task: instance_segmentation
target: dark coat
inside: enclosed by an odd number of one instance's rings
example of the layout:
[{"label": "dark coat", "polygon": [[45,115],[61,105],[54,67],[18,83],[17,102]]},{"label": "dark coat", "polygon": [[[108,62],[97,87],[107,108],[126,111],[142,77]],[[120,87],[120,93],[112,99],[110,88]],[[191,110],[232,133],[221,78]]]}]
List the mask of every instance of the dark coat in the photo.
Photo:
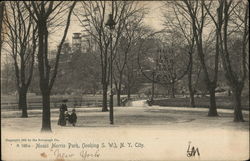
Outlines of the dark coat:
[{"label": "dark coat", "polygon": [[65,115],[65,111],[67,111],[67,108],[66,104],[62,104],[60,108],[60,112],[58,121],[58,125],[65,126],[66,126],[66,120]]},{"label": "dark coat", "polygon": [[76,123],[77,121],[77,117],[76,113],[72,113],[69,118],[69,122],[72,123]]},{"label": "dark coat", "polygon": [[67,106],[66,104],[62,104],[60,108],[65,112],[66,111],[68,111]]}]

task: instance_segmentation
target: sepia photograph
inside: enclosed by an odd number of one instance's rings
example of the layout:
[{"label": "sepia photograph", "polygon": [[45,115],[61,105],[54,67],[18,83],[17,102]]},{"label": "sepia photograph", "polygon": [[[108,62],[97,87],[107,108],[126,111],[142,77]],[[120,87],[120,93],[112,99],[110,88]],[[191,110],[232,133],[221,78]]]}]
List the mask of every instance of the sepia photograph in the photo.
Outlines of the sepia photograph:
[{"label": "sepia photograph", "polygon": [[212,161],[246,161],[250,159],[249,134],[249,109],[249,0],[197,0],[131,1],[120,0],[102,1],[37,1],[0,1],[0,8],[1,105],[1,160],[6,161],[144,161],[183,161],[187,160]]}]

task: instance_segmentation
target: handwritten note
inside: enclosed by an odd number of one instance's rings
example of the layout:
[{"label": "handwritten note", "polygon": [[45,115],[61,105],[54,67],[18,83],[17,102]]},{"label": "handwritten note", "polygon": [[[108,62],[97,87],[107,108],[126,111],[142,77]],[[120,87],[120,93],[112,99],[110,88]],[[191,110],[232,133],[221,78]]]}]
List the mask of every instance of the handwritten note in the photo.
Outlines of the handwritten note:
[{"label": "handwritten note", "polygon": [[144,143],[138,142],[117,142],[113,141],[99,142],[70,142],[60,141],[59,139],[55,138],[44,139],[40,138],[35,138],[31,139],[27,138],[13,138],[11,139],[9,138],[4,140],[11,145],[10,146],[17,148],[37,150],[38,152],[42,151],[43,152],[39,153],[40,157],[44,158],[48,158],[60,160],[69,159],[77,159],[81,158],[83,160],[89,160],[101,158],[103,154],[103,151],[111,150],[134,149],[141,149],[145,148],[145,147]]}]

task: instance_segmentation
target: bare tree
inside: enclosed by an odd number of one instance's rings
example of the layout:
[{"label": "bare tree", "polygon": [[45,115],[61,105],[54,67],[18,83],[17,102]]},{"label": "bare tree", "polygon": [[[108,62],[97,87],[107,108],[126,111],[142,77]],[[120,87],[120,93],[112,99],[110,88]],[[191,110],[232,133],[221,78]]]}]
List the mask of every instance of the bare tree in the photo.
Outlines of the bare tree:
[{"label": "bare tree", "polygon": [[9,53],[13,59],[15,70],[16,83],[17,89],[19,96],[19,104],[18,102],[19,109],[22,109],[22,117],[28,117],[27,108],[27,93],[30,83],[32,79],[33,72],[34,60],[37,44],[37,28],[25,7],[23,2],[16,1],[14,2],[8,2],[6,8],[6,13],[4,19],[5,24],[7,29],[5,33],[6,35],[6,43],[10,49]]},{"label": "bare tree", "polygon": [[[143,23],[134,23],[132,28],[130,29],[132,30],[128,30],[127,36],[131,41],[128,54],[127,56],[127,60],[125,64],[124,75],[124,83],[126,91],[127,97],[127,99],[130,99],[131,93],[133,89],[138,81],[137,79],[140,72],[140,68],[138,62],[140,58],[139,56],[144,56],[147,51],[153,46],[149,45],[146,45],[147,38],[151,37],[154,34],[151,29],[146,26],[143,25]],[[158,32],[159,31],[155,32],[158,33]]]},{"label": "bare tree", "polygon": [[[133,61],[128,57],[132,57],[131,53],[133,53],[134,55],[133,48],[139,39],[141,35],[141,25],[144,15],[142,11],[139,16],[139,14],[133,15],[126,23],[125,28],[120,39],[120,41],[116,49],[116,56],[114,60],[115,66],[114,77],[117,94],[117,105],[120,106],[121,104],[121,88],[124,83],[123,84],[124,78],[124,71],[127,66],[127,69],[130,69],[129,65],[129,61]],[[128,82],[131,77],[133,72],[133,71],[130,70],[132,73],[128,74],[128,78]],[[126,87],[130,86],[128,83]]]},{"label": "bare tree", "polygon": [[[217,7],[216,12],[212,12],[207,6],[210,5],[203,1],[203,4],[207,11],[213,21],[216,28],[216,48],[220,54],[226,79],[233,93],[234,111],[234,121],[239,122],[244,121],[242,113],[241,104],[241,95],[247,75],[247,59],[246,61],[247,53],[247,45],[249,42],[249,1],[237,1],[229,0],[231,1],[224,0],[220,0],[212,4],[216,6],[217,2]],[[239,43],[237,46],[240,50],[238,54],[234,56],[235,53],[230,49],[230,45],[229,41],[230,35],[234,35],[238,39]],[[237,64],[232,63],[234,62],[233,58],[237,60]]]},{"label": "bare tree", "polygon": [[[175,92],[176,86],[175,88],[176,83],[182,79],[187,73],[189,69],[190,63],[190,56],[187,54],[183,54],[183,44],[181,40],[181,35],[177,32],[166,32],[165,30],[151,34],[148,40],[144,40],[143,44],[144,44],[138,55],[138,64],[144,77],[152,82],[152,86],[153,88],[155,83],[159,84],[165,87],[170,87],[171,91],[171,97],[175,97]],[[152,90],[152,99],[154,94],[153,89]],[[180,59],[180,55],[182,58],[184,59]]]},{"label": "bare tree", "polygon": [[186,12],[189,17],[189,22],[191,23],[193,35],[195,40],[198,55],[202,69],[204,73],[204,81],[209,92],[210,96],[210,105],[209,109],[208,116],[218,116],[217,109],[216,105],[215,90],[217,86],[218,64],[219,62],[219,55],[218,51],[215,52],[214,57],[214,68],[213,73],[209,74],[208,68],[208,64],[206,62],[206,55],[204,49],[204,30],[206,23],[207,13],[201,1],[183,0],[181,1],[176,2],[176,4],[180,9],[181,12]]},{"label": "bare tree", "polygon": [[187,52],[189,53],[190,57],[190,64],[188,72],[188,86],[190,99],[190,103],[191,107],[195,107],[194,93],[193,80],[193,73],[194,59],[195,45],[194,36],[193,36],[191,23],[189,21],[188,15],[184,12],[179,12],[180,10],[180,8],[178,8],[178,4],[177,6],[174,1],[167,1],[169,2],[165,2],[166,9],[164,13],[164,24],[166,28],[167,29],[171,31],[174,30],[176,30],[182,34],[187,44]]},{"label": "bare tree", "polygon": [[[1,55],[2,57],[2,50],[3,38],[4,40],[2,32],[3,28],[3,20],[4,14],[5,2],[3,1],[4,2],[0,2],[0,56],[2,59]],[[2,88],[0,87],[1,92],[2,90]]]},{"label": "bare tree", "polygon": [[[37,25],[38,29],[38,55],[37,53],[38,61],[38,65],[40,80],[40,88],[42,95],[43,108],[42,121],[42,127],[41,131],[51,131],[50,108],[50,94],[57,74],[58,64],[63,44],[65,40],[68,30],[70,23],[71,15],[76,3],[77,2],[65,2],[43,1],[34,1],[30,2],[24,2],[26,8]],[[52,68],[52,64],[49,62],[48,55],[48,51],[49,43],[48,45],[49,32],[49,28],[58,27],[58,25],[62,25],[64,23],[65,26],[62,38],[59,45],[57,49],[56,57],[54,65],[54,68]],[[62,20],[67,12],[68,11],[66,22]]]},{"label": "bare tree", "polygon": [[[120,37],[125,25],[127,19],[131,16],[137,13],[140,9],[138,9],[138,2],[126,1],[112,1],[112,3],[107,1],[91,1],[85,2],[81,2],[81,7],[76,15],[79,20],[84,28],[90,35],[94,40],[98,47],[99,53],[100,64],[102,73],[102,77],[101,79],[103,91],[103,104],[102,111],[107,111],[107,96],[109,80],[109,75],[111,74],[110,69],[110,64],[113,63],[116,53],[114,53],[114,57],[110,58],[109,49],[110,44],[112,41],[112,47],[113,51],[116,51],[117,46],[119,42]],[[107,27],[105,27],[106,21],[106,17],[111,11],[116,25],[111,38]]]},{"label": "bare tree", "polygon": [[3,37],[2,33],[3,27],[3,20],[4,14],[5,2],[3,1],[4,2],[0,2],[0,55],[1,57],[2,47]]},{"label": "bare tree", "polygon": [[186,53],[186,46],[184,42],[183,44],[183,39],[182,35],[178,32],[174,30],[172,30],[172,32],[168,35],[163,35],[164,38],[160,45],[159,50],[158,48],[159,56],[157,61],[156,59],[156,67],[158,71],[156,73],[156,81],[166,86],[170,86],[171,95],[169,95],[173,98],[175,97],[176,85],[180,79],[181,80],[188,72],[190,67],[191,60],[190,62],[190,55],[187,51]]},{"label": "bare tree", "polygon": [[132,52],[130,53],[132,53],[131,56],[128,57],[128,60],[126,64],[125,65],[125,73],[124,71],[125,78],[124,82],[127,96],[127,99],[130,99],[131,98],[131,94],[132,90],[136,83],[137,78],[139,69],[137,63],[136,55],[136,51]]},{"label": "bare tree", "polygon": [[5,56],[7,57],[3,58],[4,54],[3,56],[2,54],[1,67],[1,90],[2,94],[8,94],[17,92],[16,87],[15,70],[13,64],[12,58],[8,55],[10,54],[6,54]]}]

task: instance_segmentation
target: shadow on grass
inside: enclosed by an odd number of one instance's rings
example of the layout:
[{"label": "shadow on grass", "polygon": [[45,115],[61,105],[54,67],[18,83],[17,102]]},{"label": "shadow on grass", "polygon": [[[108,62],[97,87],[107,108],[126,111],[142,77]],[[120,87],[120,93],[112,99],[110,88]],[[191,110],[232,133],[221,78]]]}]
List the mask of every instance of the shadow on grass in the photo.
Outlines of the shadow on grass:
[{"label": "shadow on grass", "polygon": [[[165,98],[163,99],[158,99],[154,100],[154,105],[164,106],[179,107],[190,107],[190,103],[189,98],[169,98],[165,99]],[[218,109],[232,109],[233,105],[232,101],[232,97],[226,96],[216,96],[216,102]],[[210,100],[209,97],[205,97],[197,98],[196,96],[195,101],[196,107],[200,107],[209,108],[210,104]],[[242,109],[247,110],[249,110],[249,96],[242,96]]]},{"label": "shadow on grass", "polygon": [[[77,121],[76,128],[79,127],[91,127],[95,128],[102,127],[114,127],[131,126],[129,125],[135,126],[139,126],[158,125],[162,125],[180,123],[186,123],[191,122],[195,120],[194,118],[187,118],[189,119],[183,118],[177,118],[169,116],[162,116],[138,115],[120,116],[122,115],[115,117],[114,124],[115,125],[110,125],[109,121],[107,117],[105,118],[102,116],[90,117],[92,116],[80,116]],[[75,128],[71,125],[69,124],[65,127],[70,127]]]},{"label": "shadow on grass", "polygon": [[[195,111],[179,110],[167,109],[167,106],[166,109],[156,109],[158,110],[153,109],[149,109],[145,110],[145,112],[152,113],[162,113],[177,114],[183,114],[197,116],[204,116],[209,117],[207,116],[208,112],[208,108],[207,111]],[[217,112],[219,113],[219,117],[232,117],[233,119],[234,113],[233,115],[233,110],[232,113],[221,113]],[[243,114],[244,117],[248,118],[249,116],[249,114]]]}]

